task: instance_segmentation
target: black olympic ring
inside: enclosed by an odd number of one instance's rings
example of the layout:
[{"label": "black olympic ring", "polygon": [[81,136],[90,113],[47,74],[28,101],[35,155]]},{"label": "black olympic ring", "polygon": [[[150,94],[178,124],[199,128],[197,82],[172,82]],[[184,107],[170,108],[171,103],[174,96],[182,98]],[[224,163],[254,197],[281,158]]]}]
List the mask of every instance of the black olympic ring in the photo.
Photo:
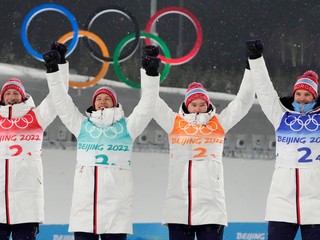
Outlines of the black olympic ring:
[{"label": "black olympic ring", "polygon": [[[136,51],[139,46],[140,36],[140,28],[137,20],[132,13],[127,10],[127,9],[117,6],[110,6],[105,8],[101,8],[97,9],[91,16],[90,15],[85,26],[85,27],[89,32],[92,25],[97,18],[104,14],[112,12],[118,13],[124,16],[128,19],[133,23],[134,27],[135,38],[133,42],[134,44],[131,46],[126,54],[121,54],[119,57],[119,62],[121,62],[125,61],[131,57]],[[105,61],[113,63],[113,57],[104,57],[101,52],[95,50],[90,39],[89,38],[85,38],[89,50],[92,57],[101,62]]]}]

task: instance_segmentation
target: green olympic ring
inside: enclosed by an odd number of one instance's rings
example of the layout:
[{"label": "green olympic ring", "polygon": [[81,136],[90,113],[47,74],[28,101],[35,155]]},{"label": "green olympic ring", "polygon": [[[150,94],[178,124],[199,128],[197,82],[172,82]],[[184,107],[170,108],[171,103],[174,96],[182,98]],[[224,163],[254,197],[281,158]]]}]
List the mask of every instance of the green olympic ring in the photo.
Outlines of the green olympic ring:
[{"label": "green olympic ring", "polygon": [[[138,83],[136,83],[131,81],[123,75],[120,69],[119,61],[119,57],[124,46],[136,38],[136,34],[132,33],[121,40],[117,45],[114,52],[114,69],[116,74],[120,79],[122,81],[128,85],[134,88],[139,88],[142,86]],[[170,58],[171,57],[169,49],[163,40],[153,34],[142,31],[140,34],[140,38],[150,38],[157,42],[161,48],[166,58]],[[164,66],[162,73],[160,75],[160,82],[161,82],[166,78],[169,73],[171,66],[171,65],[166,63]]]}]

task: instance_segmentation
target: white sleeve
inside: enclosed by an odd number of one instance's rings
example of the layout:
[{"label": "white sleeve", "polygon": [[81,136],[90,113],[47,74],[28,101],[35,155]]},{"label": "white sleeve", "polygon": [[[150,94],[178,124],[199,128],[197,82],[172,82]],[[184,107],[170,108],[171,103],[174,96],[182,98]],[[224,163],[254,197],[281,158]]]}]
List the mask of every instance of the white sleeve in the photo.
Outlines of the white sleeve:
[{"label": "white sleeve", "polygon": [[276,130],[279,127],[282,117],[285,111],[280,102],[278,94],[276,92],[269,76],[267,68],[263,57],[252,60],[249,59],[250,68],[255,90],[260,104],[262,109],[266,116],[273,125]]},{"label": "white sleeve", "polygon": [[54,120],[57,115],[57,114],[53,105],[52,99],[50,94],[50,92],[34,110],[37,120],[39,124],[43,129],[43,130],[46,129],[49,124]]},{"label": "white sleeve", "polygon": [[159,97],[157,101],[156,110],[154,114],[154,118],[155,120],[162,129],[168,134],[170,134],[173,129],[174,125],[174,122],[177,115],[177,113],[173,112],[173,111],[164,101],[164,100]]},{"label": "white sleeve", "polygon": [[159,95],[159,90],[160,76],[149,76],[146,74],[144,69],[140,69],[141,83],[141,98],[138,104],[130,115],[127,119],[127,127],[130,135],[133,140],[142,133],[147,126],[151,120],[156,107],[156,100]]},{"label": "white sleeve", "polygon": [[67,91],[68,91],[69,79],[70,75],[69,77],[69,63],[67,60],[67,62],[63,64],[59,64],[59,70],[61,78]]},{"label": "white sleeve", "polygon": [[[44,129],[54,120],[57,115],[55,108],[53,107],[53,103],[54,99],[51,94],[50,91],[49,93],[44,100],[40,103],[38,107],[36,107],[34,111],[37,117],[37,120],[40,126]],[[65,89],[68,89],[69,77],[69,64],[68,62],[64,64],[59,64],[59,69],[61,69],[57,72],[53,73],[55,79],[56,78],[61,78],[63,82]]]},{"label": "white sleeve", "polygon": [[244,74],[240,88],[235,99],[231,101],[228,105],[217,117],[225,132],[226,133],[246,115],[252,106],[255,98],[255,94],[252,82],[252,78],[251,75],[250,70],[246,69],[244,73]]},{"label": "white sleeve", "polygon": [[69,96],[65,87],[65,83],[63,82],[63,78],[58,71],[53,73],[47,73],[47,79],[50,93],[53,97],[53,104],[52,109],[55,109],[61,120],[72,134],[73,134],[77,137],[81,129],[81,126],[86,117],[81,113],[73,102],[70,96]]}]

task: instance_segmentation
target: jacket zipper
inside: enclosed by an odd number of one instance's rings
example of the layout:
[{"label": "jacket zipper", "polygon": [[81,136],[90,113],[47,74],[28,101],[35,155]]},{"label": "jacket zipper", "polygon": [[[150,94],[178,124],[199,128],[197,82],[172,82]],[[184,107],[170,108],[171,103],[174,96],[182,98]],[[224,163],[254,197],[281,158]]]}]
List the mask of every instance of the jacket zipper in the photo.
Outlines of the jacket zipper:
[{"label": "jacket zipper", "polygon": [[192,160],[189,160],[188,177],[188,225],[192,226]]},{"label": "jacket zipper", "polygon": [[297,224],[301,225],[301,217],[300,212],[301,214],[300,203],[300,178],[299,169],[295,169],[296,179],[296,206],[297,220]]},{"label": "jacket zipper", "polygon": [[93,233],[96,234],[97,234],[98,215],[98,196],[98,168],[96,165],[94,168],[94,194],[93,211]]},{"label": "jacket zipper", "polygon": [[[5,162],[5,198],[6,204],[5,202],[6,210],[6,220],[7,224],[11,224],[10,213],[9,193],[9,169],[10,164],[9,163],[9,159],[6,159]],[[12,116],[12,106],[9,106],[9,110],[8,119],[11,120]]]}]

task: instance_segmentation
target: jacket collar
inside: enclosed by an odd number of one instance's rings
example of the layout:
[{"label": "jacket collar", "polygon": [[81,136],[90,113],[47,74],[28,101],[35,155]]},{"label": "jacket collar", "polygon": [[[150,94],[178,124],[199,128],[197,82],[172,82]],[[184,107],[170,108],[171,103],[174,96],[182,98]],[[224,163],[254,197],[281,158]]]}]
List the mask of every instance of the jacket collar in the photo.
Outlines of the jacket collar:
[{"label": "jacket collar", "polygon": [[185,107],[185,103],[182,103],[179,109],[179,115],[183,117],[188,123],[192,124],[196,124],[205,125],[214,117],[216,113],[216,109],[214,105],[211,102],[206,113],[189,113],[186,106]]},{"label": "jacket collar", "polygon": [[[279,98],[281,105],[282,103],[283,109],[284,107],[287,111],[294,112],[295,112],[293,107],[292,104],[294,100],[295,99],[291,96],[285,96],[287,97],[283,97]],[[320,110],[320,98],[319,95],[316,103],[312,110],[307,113],[309,113],[313,112],[318,111]]]},{"label": "jacket collar", "polygon": [[9,118],[10,114],[12,119],[23,117],[25,115],[33,108],[35,108],[35,105],[33,100],[31,96],[29,95],[28,95],[26,100],[25,101],[18,104],[10,105],[0,105],[0,116],[4,118]]},{"label": "jacket collar", "polygon": [[95,124],[96,126],[101,127],[106,127],[110,126],[118,121],[122,118],[124,117],[124,113],[122,109],[122,105],[120,104],[117,105],[119,106],[112,108],[108,108],[101,110],[93,110],[92,106],[91,108],[90,106],[86,112],[86,114],[91,122]]}]

